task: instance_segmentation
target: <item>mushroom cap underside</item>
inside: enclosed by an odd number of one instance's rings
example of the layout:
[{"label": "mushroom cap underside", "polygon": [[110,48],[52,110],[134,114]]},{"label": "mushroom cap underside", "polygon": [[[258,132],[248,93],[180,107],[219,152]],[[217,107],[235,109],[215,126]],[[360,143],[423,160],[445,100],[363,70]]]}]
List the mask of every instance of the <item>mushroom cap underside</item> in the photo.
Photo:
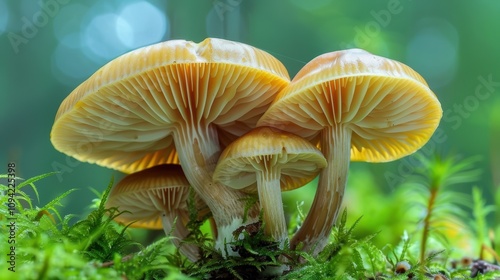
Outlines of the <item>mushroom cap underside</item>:
[{"label": "mushroom cap underside", "polygon": [[322,168],[326,166],[326,159],[316,147],[306,140],[296,135],[268,127],[258,127],[249,132],[233,142],[222,152],[214,174],[214,181],[221,182],[226,185],[233,188],[252,192],[256,191],[256,172],[267,172],[271,176],[275,176],[280,179],[280,184],[283,191],[290,190],[303,186],[315,178]]},{"label": "mushroom cap underside", "polygon": [[355,49],[330,53],[317,57],[310,62],[297,74],[289,85],[283,89],[259,121],[257,126],[273,126],[304,137],[316,144],[320,142],[321,132],[325,127],[342,125],[352,131],[351,142],[351,159],[355,161],[381,162],[394,160],[413,153],[426,143],[435,131],[442,116],[441,105],[422,77],[408,66],[393,60],[376,56],[361,50]]},{"label": "mushroom cap underside", "polygon": [[226,40],[209,38],[198,44],[181,40],[172,40],[142,48],[123,55],[105,65],[72,92],[62,103],[57,113],[51,133],[51,140],[56,149],[85,162],[95,163],[125,172],[130,173],[165,163],[177,163],[178,159],[171,135],[182,126],[202,126],[215,125],[220,133],[221,142],[228,143],[252,128],[280,90],[289,82],[289,76],[284,66],[276,59],[267,53],[251,46]]},{"label": "mushroom cap underside", "polygon": [[[106,203],[107,208],[115,207],[124,212],[115,218],[116,221],[124,224],[133,223],[130,227],[137,227],[153,229],[162,229],[162,223],[161,218],[164,213],[178,213],[185,212],[187,217],[188,208],[187,203],[190,192],[190,186],[182,171],[181,165],[169,164],[163,164],[134,173],[126,176],[112,188]],[[195,195],[195,205],[201,209],[204,203],[199,197]]]}]

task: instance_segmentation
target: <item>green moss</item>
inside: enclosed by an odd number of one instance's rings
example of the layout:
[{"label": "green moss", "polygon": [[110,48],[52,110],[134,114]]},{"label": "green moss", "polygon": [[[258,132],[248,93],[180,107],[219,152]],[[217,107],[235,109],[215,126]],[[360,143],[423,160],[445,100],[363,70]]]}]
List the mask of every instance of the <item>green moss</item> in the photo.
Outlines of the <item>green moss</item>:
[{"label": "green moss", "polygon": [[[127,226],[120,226],[112,220],[121,213],[115,208],[107,209],[104,206],[113,182],[109,183],[104,193],[100,194],[89,215],[83,219],[75,221],[75,216],[69,215],[63,217],[59,214],[64,198],[75,194],[75,190],[67,191],[46,204],[39,207],[25,192],[30,187],[38,197],[36,182],[53,174],[44,174],[21,182],[17,187],[15,196],[9,195],[8,186],[1,184],[0,211],[0,279],[125,279],[212,279],[253,279],[258,277],[265,279],[409,279],[423,279],[439,274],[444,275],[450,279],[468,279],[472,273],[470,267],[460,263],[460,257],[476,258],[481,257],[493,263],[498,255],[498,236],[492,235],[499,232],[498,219],[492,219],[495,208],[486,204],[481,192],[476,188],[469,194],[460,193],[454,190],[454,185],[473,182],[478,176],[478,171],[473,168],[475,160],[435,159],[422,159],[422,169],[417,171],[401,186],[412,190],[413,200],[405,200],[401,207],[407,210],[407,217],[419,217],[414,213],[423,213],[417,221],[399,221],[407,230],[401,233],[399,243],[387,242],[385,246],[379,246],[377,229],[368,232],[359,230],[366,218],[358,218],[349,224],[348,211],[344,211],[332,233],[330,243],[318,257],[314,258],[305,252],[289,250],[286,243],[283,249],[264,234],[261,222],[239,228],[234,234],[245,237],[229,245],[241,256],[225,258],[214,249],[212,236],[202,230],[204,219],[198,221],[192,193],[189,205],[191,221],[188,225],[191,233],[183,242],[196,244],[201,249],[201,260],[192,264],[170,244],[168,235],[145,247],[133,239]],[[300,224],[304,216],[299,206],[291,215],[289,226],[291,234]],[[401,193],[395,192],[385,198],[383,207],[393,208],[390,203],[401,204]],[[500,272],[492,271],[485,274],[479,273],[475,279],[489,279],[500,276]],[[464,245],[454,230],[457,223],[468,244]],[[380,217],[377,221],[370,221],[366,224],[383,223],[388,217]],[[15,252],[14,263],[10,263],[11,252]],[[12,231],[9,226],[14,222]]]},{"label": "green moss", "polygon": [[[181,276],[180,270],[168,264],[167,257],[162,252],[162,247],[166,246],[167,238],[150,247],[144,248],[129,238],[126,227],[122,227],[113,222],[113,218],[120,214],[116,209],[105,209],[104,204],[113,183],[110,182],[100,201],[99,205],[84,219],[71,224],[72,215],[61,217],[57,208],[62,206],[61,200],[76,190],[71,190],[62,194],[43,206],[37,207],[23,190],[30,185],[37,195],[35,182],[53,174],[44,174],[25,181],[18,185],[15,196],[3,195],[0,200],[0,204],[4,206],[13,203],[12,207],[0,207],[0,221],[4,225],[11,223],[15,227],[11,230],[5,226],[1,228],[0,246],[2,253],[0,257],[0,279],[123,279],[121,275],[127,275],[128,279],[133,279],[166,277],[172,275]],[[134,250],[141,253],[125,256],[124,252]],[[0,192],[7,193],[8,187],[0,184]],[[12,252],[15,256],[10,263],[11,257],[3,252]],[[14,237],[9,240],[11,233]],[[182,276],[185,280],[189,278]]]}]

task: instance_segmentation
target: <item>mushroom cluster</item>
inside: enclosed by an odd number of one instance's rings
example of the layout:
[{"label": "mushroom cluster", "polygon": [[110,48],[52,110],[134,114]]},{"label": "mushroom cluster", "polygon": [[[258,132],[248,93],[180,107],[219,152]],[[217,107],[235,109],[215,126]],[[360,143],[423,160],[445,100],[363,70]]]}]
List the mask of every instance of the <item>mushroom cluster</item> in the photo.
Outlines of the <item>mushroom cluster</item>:
[{"label": "mushroom cluster", "polygon": [[328,165],[320,172],[318,187],[311,208],[302,226],[291,240],[291,246],[296,247],[300,242],[304,245],[303,249],[311,251],[314,256],[323,249],[327,242],[341,206],[348,173],[349,161],[384,162],[395,160],[413,153],[422,147],[430,138],[436,129],[442,116],[442,111],[440,103],[423,78],[411,68],[399,62],[378,56],[359,49],[350,49],[323,54],[310,61],[299,71],[288,86],[282,90],[259,121],[257,126],[273,126],[301,136],[318,145],[326,158]]},{"label": "mushroom cluster", "polygon": [[[319,181],[313,204],[303,224],[293,236],[289,244],[294,248],[301,244],[301,248],[315,255],[321,251],[327,243],[341,206],[350,160],[377,162],[394,160],[413,153],[425,144],[438,126],[442,113],[439,101],[421,76],[404,64],[357,49],[332,52],[317,57],[305,65],[291,81],[284,65],[270,54],[249,45],[221,39],[208,38],[199,44],[182,40],[172,40],[141,48],[123,55],[105,65],[74,90],[60,105],[51,133],[51,140],[56,149],[82,161],[99,164],[129,174],[113,188],[107,206],[128,211],[118,217],[119,222],[151,228],[162,228],[172,235],[174,244],[192,261],[199,259],[198,248],[192,244],[183,244],[182,240],[188,236],[186,198],[191,188],[196,194],[196,206],[200,211],[199,218],[212,215],[216,249],[236,255],[227,244],[235,239],[234,230],[257,221],[261,212],[265,232],[282,246],[289,237],[280,192],[304,186],[319,174]],[[258,202],[249,209],[244,209],[250,196],[258,196]]]}]

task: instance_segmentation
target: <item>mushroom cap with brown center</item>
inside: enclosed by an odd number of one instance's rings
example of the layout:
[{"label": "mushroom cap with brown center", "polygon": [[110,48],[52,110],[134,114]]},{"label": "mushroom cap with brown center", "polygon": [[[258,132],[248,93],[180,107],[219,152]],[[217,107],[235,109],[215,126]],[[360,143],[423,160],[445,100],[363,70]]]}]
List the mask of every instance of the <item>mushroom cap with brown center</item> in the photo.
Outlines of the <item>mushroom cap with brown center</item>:
[{"label": "mushroom cap with brown center", "polygon": [[268,53],[245,44],[219,39],[209,38],[198,44],[182,40],[172,40],[141,48],[123,55],[105,65],[79,86],[63,101],[57,113],[51,133],[51,140],[56,149],[81,161],[95,163],[127,173],[131,173],[164,163],[177,163],[178,159],[171,135],[181,125],[196,124],[200,126],[214,124],[222,133],[221,138],[227,143],[251,129],[270,104],[279,90],[289,83],[289,76],[284,66]]},{"label": "mushroom cap with brown center", "polygon": [[374,55],[360,49],[352,49],[328,53],[318,56],[303,67],[288,86],[280,92],[269,108],[259,121],[257,126],[274,126],[306,138],[314,143],[318,143],[323,128],[341,124],[352,131],[351,146],[351,159],[355,161],[380,162],[395,160],[415,152],[428,141],[437,127],[442,116],[441,106],[437,98],[420,75],[409,67],[399,62]]}]

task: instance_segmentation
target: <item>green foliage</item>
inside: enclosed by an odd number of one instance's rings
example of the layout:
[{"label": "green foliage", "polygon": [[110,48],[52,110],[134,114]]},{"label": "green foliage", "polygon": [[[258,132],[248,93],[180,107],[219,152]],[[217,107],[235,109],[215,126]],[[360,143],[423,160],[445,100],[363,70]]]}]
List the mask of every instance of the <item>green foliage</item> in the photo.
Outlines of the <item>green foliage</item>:
[{"label": "green foliage", "polygon": [[[191,228],[192,235],[185,240],[186,243],[193,243],[199,245],[202,257],[199,261],[193,264],[187,264],[182,270],[187,272],[192,277],[204,279],[208,277],[224,279],[248,279],[258,275],[271,277],[272,273],[281,273],[284,268],[284,264],[296,264],[298,259],[296,253],[288,249],[288,243],[283,244],[285,249],[281,249],[279,243],[274,241],[264,234],[264,228],[262,222],[259,222],[240,227],[234,233],[236,241],[232,242],[228,244],[232,250],[239,254],[235,256],[231,255],[226,251],[224,256],[213,247],[213,241],[208,241],[206,235],[199,230],[199,223],[193,228],[189,223],[187,228]],[[201,239],[201,243],[195,241]]]},{"label": "green foliage", "polygon": [[358,240],[353,236],[353,230],[360,219],[356,220],[351,227],[346,227],[347,213],[345,210],[340,218],[340,223],[334,230],[332,234],[333,238],[333,242],[328,245],[316,259],[308,255],[301,256],[307,261],[306,265],[286,275],[283,279],[330,279],[335,278],[341,275],[349,275],[355,278],[364,277],[367,271],[373,271],[380,262],[375,260],[381,256],[380,250],[372,246],[369,242],[370,237]]},{"label": "green foliage", "polygon": [[420,157],[421,167],[417,169],[410,182],[404,183],[405,188],[411,189],[411,196],[418,198],[410,205],[424,214],[419,222],[421,230],[420,247],[420,254],[419,261],[423,262],[427,255],[428,242],[431,237],[444,248],[448,246],[449,241],[446,232],[449,229],[455,227],[464,227],[462,220],[467,219],[467,214],[465,209],[471,205],[470,199],[467,195],[454,190],[453,187],[458,184],[470,183],[478,178],[480,171],[473,168],[474,164],[478,159],[473,158],[461,160],[451,157],[442,159],[440,156],[436,156],[432,159]]},{"label": "green foliage", "polygon": [[473,218],[471,222],[470,226],[473,231],[475,235],[476,245],[476,251],[481,259],[483,256],[483,246],[489,243],[487,239],[487,230],[488,232],[487,223],[487,215],[495,210],[493,205],[487,206],[482,197],[481,191],[475,186],[472,191],[472,196],[473,200],[472,209]]},{"label": "green foliage", "polygon": [[113,221],[114,218],[120,214],[116,208],[106,209],[104,204],[113,185],[113,181],[111,181],[103,195],[100,203],[97,209],[93,210],[85,219],[77,222],[71,226],[67,226],[67,223],[63,223],[63,229],[61,232],[70,242],[77,245],[77,250],[91,259],[102,262],[112,259],[115,253],[119,253],[123,252],[125,248],[134,244],[132,241],[125,236],[126,227],[118,231]]},{"label": "green foliage", "polygon": [[432,274],[429,269],[424,271],[420,268],[429,263],[434,259],[439,252],[431,255],[426,259],[424,263],[418,263],[411,267],[403,273],[397,274],[395,268],[399,262],[409,259],[409,248],[411,244],[408,239],[404,239],[402,244],[398,245],[397,250],[393,250],[388,254],[373,244],[371,240],[375,235],[368,236],[363,238],[356,238],[353,233],[354,228],[362,221],[360,217],[349,227],[346,226],[347,218],[347,211],[344,211],[339,224],[332,232],[333,240],[316,259],[309,256],[305,256],[307,263],[303,266],[298,268],[294,271],[287,274],[281,279],[394,279],[407,279],[410,275],[416,279],[421,279],[426,276]]},{"label": "green foliage", "polygon": [[[161,251],[162,246],[149,247],[142,250],[137,255],[123,257],[124,252],[133,248],[142,249],[137,243],[131,240],[126,232],[126,228],[120,227],[111,220],[119,214],[116,209],[105,209],[104,204],[111,188],[111,181],[101,198],[98,208],[94,209],[86,218],[71,225],[72,214],[61,218],[57,208],[61,206],[64,198],[76,190],[70,190],[60,195],[42,207],[37,207],[25,191],[26,187],[30,186],[38,198],[38,192],[34,183],[54,173],[50,173],[34,177],[19,184],[16,188],[16,195],[12,197],[16,206],[11,208],[4,207],[8,202],[9,196],[3,194],[0,198],[0,221],[3,225],[0,229],[0,279],[122,279],[122,275],[127,275],[131,279],[167,277],[173,275],[181,275],[179,271],[165,262],[166,257]],[[15,233],[14,243],[8,243],[7,238],[10,234],[5,224],[13,220],[15,224]],[[15,263],[9,263],[5,252],[15,252]],[[0,184],[0,193],[7,193],[8,187]],[[16,272],[8,271],[10,266]],[[161,241],[164,245],[168,238]],[[11,214],[12,208],[16,211]],[[11,246],[16,246],[13,251]],[[0,178],[6,178],[3,174]]]},{"label": "green foliage", "polygon": [[[172,247],[168,235],[144,247],[132,239],[128,227],[116,224],[112,219],[121,214],[116,208],[106,209],[105,202],[113,184],[111,180],[103,194],[98,194],[99,199],[89,202],[93,209],[86,218],[73,222],[75,215],[60,216],[58,209],[63,205],[65,197],[73,194],[76,190],[70,190],[58,196],[43,206],[37,206],[27,193],[29,187],[37,198],[39,193],[34,183],[53,174],[45,174],[23,181],[17,186],[16,195],[12,198],[15,203],[15,272],[9,271],[8,254],[10,250],[8,227],[4,226],[12,216],[8,207],[9,195],[0,196],[0,221],[3,225],[0,229],[0,279],[155,279],[279,279],[431,279],[439,274],[450,279],[469,279],[472,273],[476,273],[474,279],[490,279],[500,276],[499,267],[489,263],[482,267],[471,259],[482,258],[491,262],[498,260],[498,239],[499,225],[492,212],[497,209],[486,202],[482,193],[477,187],[471,188],[470,195],[456,190],[454,186],[471,184],[479,175],[479,171],[473,168],[476,159],[435,158],[431,159],[421,159],[421,164],[404,184],[379,204],[389,209],[406,209],[407,221],[392,221],[404,225],[397,242],[387,242],[381,247],[376,240],[384,229],[360,230],[367,219],[381,223],[388,217],[373,218],[359,218],[349,225],[347,211],[343,212],[331,234],[331,241],[316,258],[299,250],[290,250],[287,242],[281,245],[264,234],[262,222],[251,224],[237,229],[234,234],[237,240],[227,245],[239,255],[225,257],[215,249],[213,237],[202,228],[209,215],[200,219],[192,191],[188,204],[190,221],[187,225],[190,233],[183,243],[194,244],[200,249],[200,260],[192,263]],[[289,233],[293,233],[304,218],[299,201],[296,213],[291,213]],[[8,191],[8,186],[0,185],[0,193]],[[390,206],[391,199],[399,206]],[[467,250],[462,248],[467,246],[473,249]]]}]

